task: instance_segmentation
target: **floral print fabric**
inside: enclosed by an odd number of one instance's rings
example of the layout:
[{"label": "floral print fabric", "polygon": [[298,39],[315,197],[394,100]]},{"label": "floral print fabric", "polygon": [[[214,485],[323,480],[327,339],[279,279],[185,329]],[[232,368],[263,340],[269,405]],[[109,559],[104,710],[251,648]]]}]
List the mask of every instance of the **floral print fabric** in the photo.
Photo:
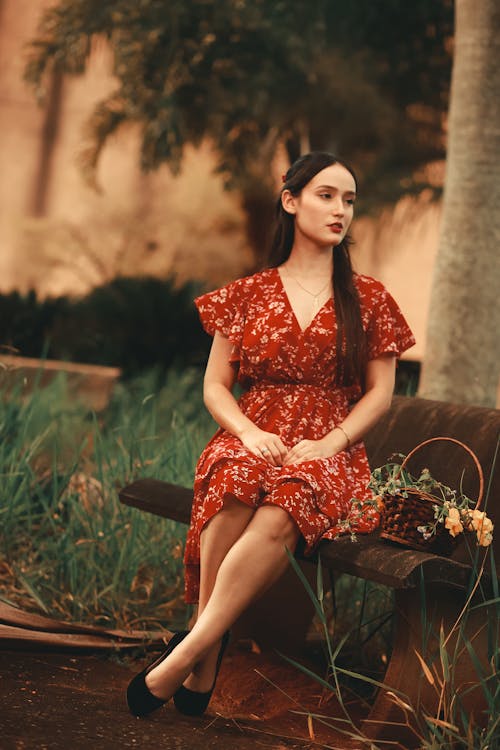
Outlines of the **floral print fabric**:
[{"label": "floral print fabric", "polygon": [[[336,323],[333,297],[326,302],[305,330],[301,329],[290,304],[277,269],[272,268],[234,282],[195,299],[204,329],[213,336],[217,330],[233,343],[231,360],[238,369],[237,379],[244,391],[238,403],[244,414],[262,429],[277,433],[289,449],[301,439],[320,439],[346,417],[351,406],[361,395],[360,386],[340,387],[336,384]],[[379,516],[367,487],[370,471],[364,446],[361,441],[333,457],[277,467],[272,466],[246,449],[239,439],[220,428],[203,451],[196,468],[193,505],[185,552],[185,601],[197,602],[199,583],[199,541],[203,526],[222,508],[226,497],[234,498],[253,507],[266,503],[276,504],[287,510],[295,520],[305,541],[305,553],[310,553],[322,538],[333,539],[348,527],[360,533],[368,533],[378,526]],[[387,353],[398,356],[416,342],[397,304],[381,283],[367,276],[355,275],[370,360]]]}]

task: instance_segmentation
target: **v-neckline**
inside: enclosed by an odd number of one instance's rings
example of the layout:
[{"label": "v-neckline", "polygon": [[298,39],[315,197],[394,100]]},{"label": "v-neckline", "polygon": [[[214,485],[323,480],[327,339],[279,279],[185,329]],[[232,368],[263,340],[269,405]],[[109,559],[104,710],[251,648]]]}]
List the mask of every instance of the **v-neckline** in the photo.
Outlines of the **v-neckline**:
[{"label": "v-neckline", "polygon": [[323,304],[317,311],[306,327],[302,328],[288,296],[278,267],[274,267],[279,280],[282,294],[291,313],[292,319],[299,331],[301,335],[307,333],[320,314],[321,314],[326,306],[331,302],[333,298],[332,296],[328,297]]}]

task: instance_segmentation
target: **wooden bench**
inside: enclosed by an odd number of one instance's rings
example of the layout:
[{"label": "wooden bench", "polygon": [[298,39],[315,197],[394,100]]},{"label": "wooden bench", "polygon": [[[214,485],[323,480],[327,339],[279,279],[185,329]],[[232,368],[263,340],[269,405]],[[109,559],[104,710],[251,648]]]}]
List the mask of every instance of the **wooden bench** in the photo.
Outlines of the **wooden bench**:
[{"label": "wooden bench", "polygon": [[[385,684],[406,694],[413,705],[425,706],[432,716],[436,706],[435,691],[424,678],[414,650],[422,651],[422,580],[425,586],[427,621],[432,624],[434,637],[442,623],[446,633],[451,629],[464,603],[471,572],[463,545],[449,558],[403,548],[380,539],[377,532],[353,542],[348,538],[322,542],[319,550],[323,566],[337,574],[345,573],[393,588],[395,593],[395,624],[393,650],[384,679]],[[489,492],[488,513],[499,530],[494,535],[496,559],[500,561],[500,457],[492,476],[491,471],[500,430],[500,411],[476,407],[462,406],[417,398],[395,397],[391,409],[365,439],[371,467],[383,465],[395,453],[407,454],[416,445],[430,437],[449,436],[464,442],[476,453],[483,468]],[[260,600],[246,614],[238,625],[238,633],[253,637],[260,645],[297,653],[306,635],[313,613],[312,605],[294,571],[290,571]],[[153,479],[140,479],[121,490],[120,499],[122,503],[183,523],[189,523],[192,494],[190,490]],[[436,477],[453,487],[461,486],[469,497],[477,496],[478,480],[471,459],[458,447],[443,441],[422,449],[416,468],[428,466]],[[414,736],[391,722],[402,722],[402,712],[387,696],[385,690],[379,690],[368,716],[363,723],[365,733],[377,740],[396,740],[411,748]],[[484,610],[478,610],[468,619],[468,632],[480,659],[486,661],[487,645]],[[457,686],[474,678],[474,670],[466,653],[456,667],[455,679]],[[468,708],[477,718],[484,707],[481,690],[471,692],[468,698]],[[315,581],[315,561],[301,563],[309,580]],[[436,649],[436,640],[431,635],[427,649]]]}]

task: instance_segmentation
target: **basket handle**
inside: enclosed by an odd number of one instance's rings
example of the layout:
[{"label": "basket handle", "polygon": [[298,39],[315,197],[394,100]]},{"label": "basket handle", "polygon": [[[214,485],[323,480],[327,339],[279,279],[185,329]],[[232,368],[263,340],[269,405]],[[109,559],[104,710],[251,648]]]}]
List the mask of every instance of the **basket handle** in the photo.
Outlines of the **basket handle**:
[{"label": "basket handle", "polygon": [[484,476],[482,468],[476,455],[469,447],[457,439],[448,437],[441,436],[428,439],[419,444],[410,451],[404,459],[397,474],[398,477],[412,456],[424,446],[437,441],[447,441],[458,445],[464,449],[472,457],[479,475],[479,490],[477,502],[475,508],[479,508],[483,499],[484,487]]}]

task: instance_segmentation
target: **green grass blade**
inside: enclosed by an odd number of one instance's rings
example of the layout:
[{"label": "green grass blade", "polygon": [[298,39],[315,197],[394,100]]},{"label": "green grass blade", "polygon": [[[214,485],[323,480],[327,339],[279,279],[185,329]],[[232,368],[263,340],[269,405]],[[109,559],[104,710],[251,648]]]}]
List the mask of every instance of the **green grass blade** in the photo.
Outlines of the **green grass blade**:
[{"label": "green grass blade", "polygon": [[303,585],[313,604],[317,614],[323,625],[326,623],[325,613],[312,588],[291,551],[286,547],[286,552],[290,563]]},{"label": "green grass blade", "polygon": [[301,664],[297,661],[289,657],[282,653],[278,652],[279,654],[286,662],[295,667],[305,674],[313,679],[321,685],[330,692],[334,692],[334,689],[331,683],[330,683],[307,667]]},{"label": "green grass blade", "polygon": [[446,648],[444,630],[443,624],[442,622],[440,627],[439,644],[439,649],[441,665],[442,667],[443,677],[446,683],[450,683],[450,671],[448,655]]},{"label": "green grass blade", "polygon": [[22,574],[16,570],[16,576],[24,589],[25,589],[30,596],[45,613],[49,613],[49,609],[44,602],[41,597],[27,578]]},{"label": "green grass blade", "polygon": [[481,686],[483,694],[487,702],[490,713],[495,712],[495,703],[493,694],[488,685],[488,677],[481,662],[478,657],[469,639],[465,638],[465,644],[469,654]]},{"label": "green grass blade", "polygon": [[427,604],[427,600],[423,567],[421,567],[420,570],[419,584],[420,592],[421,620],[422,642],[421,653],[425,654],[427,650],[427,643],[429,634],[428,631]]},{"label": "green grass blade", "polygon": [[317,569],[316,594],[317,599],[320,604],[322,611],[324,610],[323,604],[324,598],[324,591],[322,569],[321,558],[318,554]]}]

